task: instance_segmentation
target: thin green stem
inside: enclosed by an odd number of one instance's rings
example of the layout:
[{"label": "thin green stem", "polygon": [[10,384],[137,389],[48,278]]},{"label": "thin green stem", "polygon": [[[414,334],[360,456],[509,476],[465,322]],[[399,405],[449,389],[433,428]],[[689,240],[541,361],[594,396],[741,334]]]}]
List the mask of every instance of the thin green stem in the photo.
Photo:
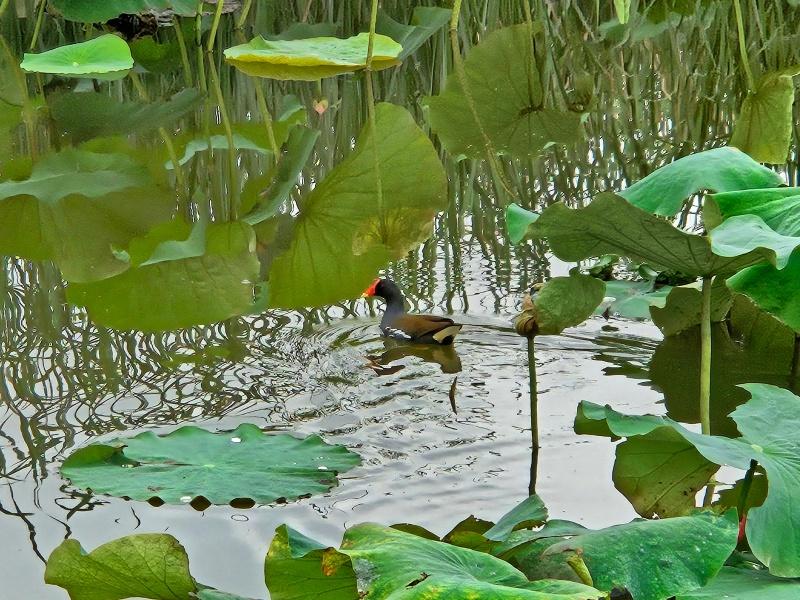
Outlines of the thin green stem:
[{"label": "thin green stem", "polygon": [[748,92],[751,93],[755,91],[755,83],[751,69],[747,51],[742,12],[740,4],[740,0],[734,0],[734,7],[737,25],[738,37],[738,43],[741,57],[747,78]]},{"label": "thin green stem", "polygon": [[[500,197],[501,188],[509,197],[514,195],[503,174],[497,159],[497,155],[492,143],[483,125],[474,97],[472,96],[458,40],[458,29],[461,5],[461,0],[454,0],[453,10],[450,23],[450,38],[455,72],[467,103],[468,108],[483,140],[485,156],[491,172],[496,191]],[[499,197],[501,204],[505,204],[504,198]]]},{"label": "thin green stem", "polygon": [[261,87],[261,83],[258,79],[254,81],[257,103],[258,107],[264,121],[271,150],[273,155],[272,160],[273,164],[277,164],[280,152],[275,135],[273,125],[272,118],[267,106],[265,95]]},{"label": "thin green stem", "polygon": [[[164,127],[159,127],[158,131],[164,143],[172,163],[181,202],[185,201],[187,192],[186,187],[186,182],[182,167],[179,162],[171,137]],[[149,96],[137,73],[133,69],[129,73],[129,77],[141,100],[149,103]]]},{"label": "thin green stem", "polygon": [[40,0],[39,10],[37,16],[34,30],[31,42],[29,48],[32,52],[35,49],[40,33],[44,18],[45,8],[46,8],[47,0]]},{"label": "thin green stem", "polygon": [[252,4],[252,0],[246,0],[246,1],[241,11],[238,19],[236,25],[236,29],[243,29],[246,20],[249,14]]},{"label": "thin green stem", "polygon": [[2,0],[2,3],[0,3],[0,17],[1,19],[3,15],[6,10],[10,4],[10,0]]},{"label": "thin green stem", "polygon": [[229,215],[234,221],[237,217],[238,211],[239,182],[237,177],[236,152],[233,137],[232,126],[227,111],[214,59],[212,56],[209,62],[209,67],[212,83],[219,108],[221,118],[227,141],[228,147],[229,189],[228,193],[229,201]]},{"label": "thin green stem", "polygon": [[711,337],[711,296],[712,278],[708,276],[703,278],[702,289],[701,330],[700,385],[700,412],[702,433],[710,436],[710,408],[712,344]]},{"label": "thin green stem", "polygon": [[794,346],[790,376],[790,384],[793,391],[797,392],[798,384],[800,384],[800,334],[795,334]]},{"label": "thin green stem", "polygon": [[374,42],[376,31],[378,4],[378,0],[372,0],[370,18],[370,25],[367,54],[365,68],[368,120],[371,134],[370,138],[373,147],[372,152],[375,164],[376,187],[378,212],[380,216],[380,229],[381,239],[385,241],[387,234],[387,228],[385,219],[383,189],[379,155],[378,151],[376,110],[373,86],[372,69]]},{"label": "thin green stem", "polygon": [[539,442],[538,421],[538,386],[536,373],[535,350],[535,337],[530,335],[527,339],[528,369],[529,375],[529,389],[531,432],[531,461],[529,485],[529,495],[535,494],[537,481],[539,452],[540,446]]},{"label": "thin green stem", "polygon": [[192,71],[189,59],[188,52],[185,40],[183,36],[183,32],[180,26],[180,22],[177,16],[173,16],[173,25],[176,35],[183,67],[183,74],[185,85],[188,87],[192,87],[193,81]]},{"label": "thin green stem", "polygon": [[215,13],[206,48],[207,52],[212,52],[214,47],[215,40],[219,25],[224,5],[223,0],[217,0],[217,5]]}]

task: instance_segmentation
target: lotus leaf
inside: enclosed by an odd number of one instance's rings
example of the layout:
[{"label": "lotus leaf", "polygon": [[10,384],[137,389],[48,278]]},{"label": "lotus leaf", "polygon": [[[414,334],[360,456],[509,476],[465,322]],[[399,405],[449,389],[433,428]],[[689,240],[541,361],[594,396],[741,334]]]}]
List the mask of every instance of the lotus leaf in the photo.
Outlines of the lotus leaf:
[{"label": "lotus leaf", "polygon": [[723,567],[717,577],[704,587],[688,593],[678,595],[676,600],[762,600],[766,598],[770,600],[794,600],[800,596],[800,581],[793,579],[786,579],[775,577],[766,572],[752,569],[728,567]]},{"label": "lotus leaf", "polygon": [[85,42],[62,46],[39,54],[25,54],[20,68],[30,72],[56,74],[69,77],[107,79],[118,79],[124,77],[134,64],[128,44],[117,35],[107,34]]},{"label": "lotus leaf", "polygon": [[602,590],[627,589],[635,600],[663,600],[701,587],[713,579],[736,546],[738,526],[735,510],[722,515],[706,512],[690,516],[648,521],[639,521],[595,531],[589,531],[550,546],[543,554],[551,555],[580,553],[593,579],[595,586]]},{"label": "lotus leaf", "polygon": [[[698,284],[673,287],[667,296],[666,302],[662,307],[654,306],[650,309],[653,321],[661,330],[665,336],[674,335],[701,323],[702,301],[702,294]],[[733,302],[732,296],[725,283],[724,279],[716,278],[712,284],[711,293],[711,322],[721,322],[726,318]]]},{"label": "lotus leaf", "polygon": [[215,433],[188,425],[162,437],[149,431],[136,436],[88,446],[72,453],[62,465],[62,474],[76,486],[90,489],[95,492],[141,500],[148,500],[155,497],[172,504],[187,503],[201,495],[213,504],[226,504],[236,499],[251,499],[260,504],[325,492],[337,484],[337,475],[359,464],[360,458],[342,446],[325,444],[317,435],[301,439],[285,434],[265,434],[256,425],[244,424],[232,432]]},{"label": "lotus leaf", "polygon": [[[617,254],[648,263],[659,270],[671,270],[697,276],[733,273],[760,261],[770,253],[759,250],[731,258],[714,255],[710,242],[706,237],[693,235],[676,228],[672,224],[633,205],[621,197],[610,193],[601,193],[584,209],[570,209],[560,202],[547,207],[536,220],[530,220],[526,234],[535,239],[547,239],[554,254],[560,259],[573,262],[606,254]],[[507,219],[512,221],[514,230],[521,229],[516,222],[524,217],[523,209],[507,210]]]},{"label": "lotus leaf", "polygon": [[[491,33],[479,44],[471,50],[464,63],[468,89],[464,91],[456,73],[448,76],[444,93],[428,99],[431,126],[451,155],[485,159],[486,147],[485,133],[496,152],[519,157],[536,155],[552,144],[572,145],[583,139],[583,114],[544,107],[544,95],[538,71],[531,55],[532,42],[528,25],[523,24],[503,28]],[[469,108],[471,103],[480,108],[478,117]]]},{"label": "lotus leaf", "polygon": [[197,587],[189,571],[189,562],[185,549],[174,537],[164,534],[139,534],[121,538],[105,544],[86,554],[76,539],[66,539],[52,553],[48,559],[45,574],[46,583],[61,586],[69,592],[71,600],[119,600],[135,597],[156,600],[188,600]]},{"label": "lotus leaf", "polygon": [[126,330],[161,331],[215,322],[246,313],[254,302],[254,285],[259,273],[259,265],[255,252],[255,238],[251,227],[245,223],[210,224],[207,229],[205,254],[199,257],[159,261],[129,269],[117,276],[102,281],[69,285],[66,296],[70,302],[87,308],[90,317],[99,323],[117,329]]},{"label": "lotus leaf", "polygon": [[447,206],[446,179],[442,165],[430,140],[416,125],[412,116],[403,108],[382,102],[377,107],[377,135],[373,136],[368,123],[362,131],[352,154],[329,173],[301,203],[299,216],[295,220],[291,241],[285,251],[274,258],[269,272],[270,306],[290,308],[320,305],[358,296],[379,269],[392,259],[399,258],[430,234],[435,213]]},{"label": "lotus leaf", "polygon": [[89,23],[105,22],[122,14],[139,14],[151,11],[163,11],[171,8],[177,14],[187,16],[194,15],[198,5],[196,0],[118,0],[99,2],[95,0],[51,0],[52,5],[68,20]]},{"label": "lotus leaf", "polygon": [[532,495],[513,508],[513,509],[501,517],[496,524],[487,531],[485,535],[489,540],[496,541],[504,541],[511,534],[513,530],[522,527],[528,528],[542,525],[547,519],[548,515],[547,510],[542,500],[536,495]]},{"label": "lotus leaf", "polygon": [[712,195],[705,202],[703,212],[704,222],[707,228],[712,229],[720,224],[723,220],[734,216],[752,214],[761,217],[765,223],[778,233],[788,235],[797,235],[800,231],[800,187],[782,187],[721,193]]},{"label": "lotus leaf", "polygon": [[74,282],[88,282],[115,276],[128,268],[113,255],[112,247],[126,245],[135,237],[143,234],[156,223],[170,218],[175,201],[170,193],[151,184],[145,168],[123,154],[104,154],[75,149],[67,149],[59,153],[48,155],[35,164],[28,177],[19,181],[4,181],[0,186],[0,252],[36,260],[51,259],[59,266],[65,279]]},{"label": "lotus leaf", "polygon": [[435,7],[415,6],[413,11],[410,25],[404,25],[397,22],[381,9],[378,14],[376,28],[377,33],[384,35],[394,40],[402,46],[402,51],[396,58],[401,61],[412,54],[424,44],[428,39],[449,22],[452,13],[451,9]]},{"label": "lotus leaf", "polygon": [[76,143],[95,137],[122,134],[126,135],[154,130],[182,117],[199,105],[202,95],[195,89],[185,89],[168,100],[148,103],[134,102],[119,102],[111,97],[97,92],[68,93],[58,97],[50,103],[51,114],[61,131],[65,132]]},{"label": "lotus leaf", "polygon": [[[668,295],[673,288],[665,285],[655,290],[653,281],[614,281],[606,281],[605,297],[614,299],[607,308],[609,313],[627,318],[638,319],[649,319],[651,307],[663,307],[667,300]],[[607,309],[602,307],[597,312],[603,312]]]},{"label": "lotus leaf", "polygon": [[661,518],[687,515],[695,506],[695,495],[718,469],[718,465],[707,460],[687,441],[676,432],[667,428],[660,428],[644,435],[630,438],[617,447],[613,475],[613,480],[617,489],[631,502],[637,513],[646,518],[657,516]]},{"label": "lotus leaf", "polygon": [[[286,80],[303,80],[310,81],[364,69],[366,65],[369,34],[362,33],[356,36],[345,39],[326,37],[291,40],[276,40],[268,41],[261,37],[257,37],[247,43],[227,49],[224,54],[227,61],[248,75]],[[384,35],[376,35],[374,40],[372,70],[380,70],[399,64],[397,58],[402,50],[401,45]]]},{"label": "lotus leaf", "polygon": [[712,251],[719,256],[734,257],[744,255],[756,249],[767,252],[762,252],[779,270],[785,268],[789,262],[793,252],[800,244],[800,236],[783,235],[778,233],[768,226],[759,216],[750,214],[735,216],[727,219],[711,232],[711,243]]},{"label": "lotus leaf", "polygon": [[604,282],[587,275],[580,274],[577,269],[573,269],[568,277],[557,277],[550,280],[537,292],[524,303],[522,313],[516,317],[515,326],[518,333],[525,336],[546,335],[558,335],[566,328],[578,325],[590,317],[603,300],[605,288]]},{"label": "lotus leaf", "polygon": [[744,469],[748,468],[751,460],[755,460],[765,468],[769,479],[769,492],[764,504],[749,511],[746,530],[748,540],[755,556],[769,567],[771,573],[783,577],[795,577],[800,575],[800,554],[796,537],[788,534],[800,516],[793,499],[800,491],[800,466],[795,458],[800,452],[800,444],[795,433],[800,424],[800,399],[788,390],[765,384],[744,384],[743,388],[750,392],[752,399],[735,410],[731,415],[743,437],[733,439],[696,433],[667,418],[647,416],[639,417],[622,415],[611,409],[584,402],[580,404],[575,431],[588,433],[600,431],[604,427],[615,436],[642,435],[661,427],[670,427],[692,444],[705,458],[714,463]]},{"label": "lotus leaf", "polygon": [[791,141],[794,122],[793,107],[795,92],[793,77],[800,74],[800,66],[797,65],[780,71],[765,73],[756,84],[756,88],[745,99],[735,124],[730,143],[747,153],[759,162],[781,164],[786,162]]},{"label": "lotus leaf", "polygon": [[770,264],[761,264],[742,270],[727,281],[731,290],[745,295],[756,303],[759,307],[773,315],[783,323],[796,332],[800,332],[800,254],[794,253],[785,268],[779,270]]},{"label": "lotus leaf", "polygon": [[759,164],[746,154],[735,148],[724,147],[693,154],[663,166],[619,193],[632,204],[653,214],[672,217],[679,212],[687,200],[693,195],[702,191],[724,192],[776,187],[783,184],[781,177],[773,171]]},{"label": "lotus leaf", "polygon": [[347,530],[340,550],[328,548],[285,527],[279,528],[265,563],[266,580],[273,600],[324,598],[332,600],[350,600],[359,594],[395,600],[420,600],[434,596],[449,600],[466,600],[473,598],[492,600],[590,600],[602,598],[602,593],[589,587],[569,582],[531,582],[519,571],[507,563],[487,554],[430,540],[394,529],[363,523]]}]

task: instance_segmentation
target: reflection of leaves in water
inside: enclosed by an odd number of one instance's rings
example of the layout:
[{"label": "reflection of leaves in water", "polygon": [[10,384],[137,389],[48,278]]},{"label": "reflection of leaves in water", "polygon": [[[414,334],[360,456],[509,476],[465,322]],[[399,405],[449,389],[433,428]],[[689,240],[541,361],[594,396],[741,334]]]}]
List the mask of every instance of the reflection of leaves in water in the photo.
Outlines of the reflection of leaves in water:
[{"label": "reflection of leaves in water", "polygon": [[115,277],[98,282],[70,285],[67,298],[73,303],[86,307],[90,315],[96,322],[118,329],[137,329],[147,331],[160,331],[218,321],[242,314],[252,305],[254,289],[259,267],[255,252],[255,238],[251,227],[242,223],[208,225],[205,251],[203,256],[164,261],[132,268]]},{"label": "reflection of leaves in water", "polygon": [[[793,350],[793,336],[785,334],[772,336],[767,345],[767,336],[746,337],[741,343],[735,340],[725,325],[715,325],[712,330],[711,417],[711,429],[713,434],[735,436],[737,432],[734,424],[728,416],[736,407],[748,400],[749,394],[736,385],[748,382],[768,383],[780,386],[787,386]],[[698,325],[679,335],[667,337],[657,348],[650,365],[652,382],[663,391],[669,416],[677,421],[689,423],[698,423],[700,419],[697,391],[699,387],[699,362],[700,334]]]}]

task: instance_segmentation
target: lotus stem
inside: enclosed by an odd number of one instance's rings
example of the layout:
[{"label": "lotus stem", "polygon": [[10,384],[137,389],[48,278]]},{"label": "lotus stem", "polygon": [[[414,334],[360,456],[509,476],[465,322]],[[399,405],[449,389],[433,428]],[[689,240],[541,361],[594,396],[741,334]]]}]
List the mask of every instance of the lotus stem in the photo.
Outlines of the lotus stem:
[{"label": "lotus stem", "polygon": [[229,189],[228,216],[234,220],[237,218],[238,208],[239,184],[237,176],[236,151],[234,144],[232,128],[230,120],[227,111],[214,58],[210,56],[209,65],[212,85],[216,96],[222,122],[228,145]]},{"label": "lotus stem", "polygon": [[269,143],[273,154],[272,163],[277,164],[279,159],[280,149],[278,146],[275,136],[273,125],[272,118],[267,106],[265,95],[261,87],[260,80],[255,80],[255,88],[257,103],[260,112],[264,121]]},{"label": "lotus stem", "polygon": [[797,391],[798,383],[800,383],[800,334],[795,334],[794,345],[790,376],[790,383],[793,391]]},{"label": "lotus stem", "polygon": [[380,232],[382,241],[386,241],[388,235],[383,206],[383,193],[382,180],[378,150],[376,122],[376,114],[372,75],[372,67],[378,8],[378,0],[371,0],[370,26],[365,71],[367,98],[368,121],[371,132],[376,175],[376,187],[378,212],[380,216]]},{"label": "lotus stem", "polygon": [[484,150],[498,197],[502,205],[506,204],[503,200],[500,193],[501,189],[509,196],[513,197],[514,195],[499,165],[496,152],[490,139],[483,125],[474,97],[472,96],[461,53],[458,38],[458,28],[461,6],[461,0],[454,0],[450,24],[450,37],[454,68],[459,84],[463,91],[470,112],[477,126],[484,143]]},{"label": "lotus stem", "polygon": [[711,294],[712,280],[711,276],[705,276],[702,282],[701,336],[700,379],[700,414],[702,433],[710,436],[710,408],[712,344],[711,335]]},{"label": "lotus stem", "polygon": [[8,7],[10,3],[10,0],[3,0],[0,4],[0,18],[1,18]]},{"label": "lotus stem", "polygon": [[582,557],[582,553],[578,551],[566,559],[567,564],[569,565],[579,578],[583,584],[588,586],[593,587],[594,583],[589,570]]},{"label": "lotus stem", "polygon": [[206,50],[211,53],[213,50],[216,36],[221,18],[222,12],[224,5],[224,0],[217,0],[216,10],[214,16],[214,18],[210,32]]},{"label": "lotus stem", "polygon": [[746,47],[746,41],[745,37],[742,10],[740,4],[740,0],[734,0],[734,7],[737,25],[738,37],[738,43],[741,57],[747,79],[748,93],[751,93],[755,91],[755,85],[753,75],[750,66],[749,59]]},{"label": "lotus stem", "polygon": [[250,11],[252,4],[252,0],[246,0],[236,24],[236,29],[240,30],[244,28],[245,21],[246,21]]},{"label": "lotus stem", "polygon": [[527,337],[527,348],[529,380],[530,417],[531,421],[531,461],[529,485],[529,495],[536,494],[536,489],[538,470],[539,446],[538,419],[538,386],[536,373],[535,350],[535,336],[531,335]]},{"label": "lotus stem", "polygon": [[34,50],[38,41],[39,36],[41,29],[44,17],[45,9],[47,4],[47,0],[41,0],[39,5],[39,9],[37,15],[35,26],[32,38],[29,48],[32,52]]},{"label": "lotus stem", "polygon": [[183,66],[183,71],[184,81],[187,87],[192,87],[193,83],[193,79],[191,66],[189,60],[187,47],[180,26],[180,22],[177,16],[173,15],[173,25],[176,35],[182,62]]}]

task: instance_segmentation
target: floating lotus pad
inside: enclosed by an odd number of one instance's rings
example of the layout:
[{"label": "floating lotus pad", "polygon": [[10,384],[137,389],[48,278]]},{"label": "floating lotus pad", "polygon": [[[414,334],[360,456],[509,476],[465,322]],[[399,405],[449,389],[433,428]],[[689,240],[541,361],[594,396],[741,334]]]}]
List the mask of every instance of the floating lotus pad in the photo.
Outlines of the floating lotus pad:
[{"label": "floating lotus pad", "polygon": [[185,426],[163,437],[148,431],[131,438],[113,440],[106,444],[94,444],[76,451],[62,464],[62,472],[75,486],[90,489],[94,492],[140,500],[159,498],[165,502],[175,504],[187,503],[200,496],[215,504],[226,504],[236,499],[251,499],[256,502],[266,503],[326,492],[337,484],[337,474],[360,464],[360,457],[342,446],[325,444],[317,435],[301,439],[288,434],[266,434],[253,424],[243,424],[232,432],[215,433],[193,426]]},{"label": "floating lotus pad", "polygon": [[108,34],[85,42],[63,46],[38,54],[26,53],[20,67],[25,70],[31,72],[54,74],[70,77],[103,79],[110,80],[124,77],[134,64],[128,43],[116,35]]},{"label": "floating lotus pad", "polygon": [[[259,36],[247,43],[227,49],[224,53],[227,61],[248,75],[285,80],[305,80],[310,81],[364,69],[366,64],[369,35],[364,32],[356,36],[344,39],[332,37],[322,37],[293,40],[279,40],[269,41]],[[402,46],[390,38],[377,34],[374,39],[372,68],[377,71],[399,64],[397,58],[402,50]]]}]

